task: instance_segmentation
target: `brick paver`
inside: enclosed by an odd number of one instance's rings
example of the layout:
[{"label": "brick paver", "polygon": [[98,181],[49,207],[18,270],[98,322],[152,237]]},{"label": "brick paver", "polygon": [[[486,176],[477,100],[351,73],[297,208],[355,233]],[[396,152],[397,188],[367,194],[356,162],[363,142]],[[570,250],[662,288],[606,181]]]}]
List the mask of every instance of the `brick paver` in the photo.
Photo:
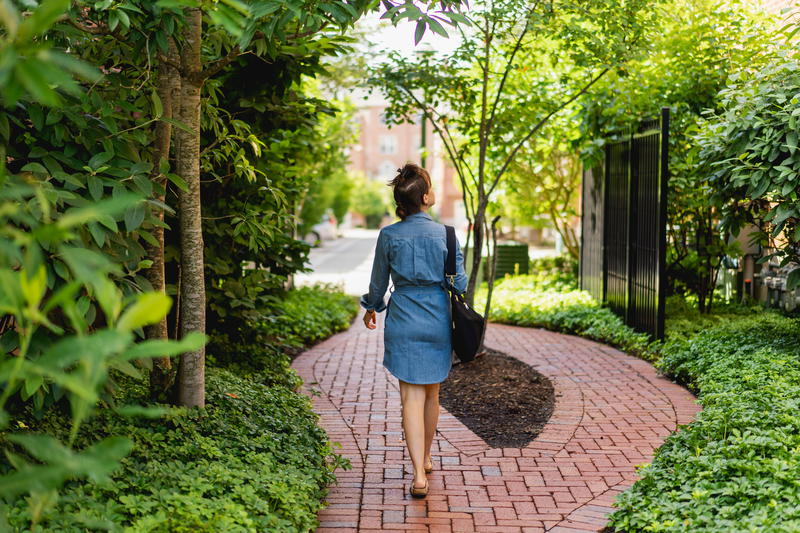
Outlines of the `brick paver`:
[{"label": "brick paver", "polygon": [[430,489],[427,499],[415,501],[406,494],[412,471],[402,438],[399,393],[396,380],[382,367],[382,331],[368,331],[357,322],[351,330],[337,335],[303,353],[293,362],[332,441],[341,443],[340,452],[352,461],[353,470],[337,472],[338,483],[330,489],[327,508],[320,513],[320,532],[371,532],[401,530],[437,532],[581,532],[602,530],[615,496],[635,481],[635,466],[651,461],[653,452],[678,425],[689,423],[699,409],[690,393],[657,374],[650,364],[593,341],[537,329],[490,324],[486,344],[522,360],[550,378],[557,397],[554,413],[539,436],[525,448],[492,448],[443,409],[433,453],[434,471],[429,477]]}]

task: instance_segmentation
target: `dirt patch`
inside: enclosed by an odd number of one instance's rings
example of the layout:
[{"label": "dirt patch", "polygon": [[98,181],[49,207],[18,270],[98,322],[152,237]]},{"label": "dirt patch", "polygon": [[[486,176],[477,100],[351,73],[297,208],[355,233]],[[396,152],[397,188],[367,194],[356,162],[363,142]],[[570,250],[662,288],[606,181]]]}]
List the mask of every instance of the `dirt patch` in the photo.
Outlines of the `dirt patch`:
[{"label": "dirt patch", "polygon": [[448,379],[441,385],[440,398],[441,404],[454,416],[492,447],[522,448],[531,442],[540,432],[552,413],[555,400],[553,386],[547,378],[523,362],[500,352],[489,349],[485,355],[469,363],[455,365]]}]

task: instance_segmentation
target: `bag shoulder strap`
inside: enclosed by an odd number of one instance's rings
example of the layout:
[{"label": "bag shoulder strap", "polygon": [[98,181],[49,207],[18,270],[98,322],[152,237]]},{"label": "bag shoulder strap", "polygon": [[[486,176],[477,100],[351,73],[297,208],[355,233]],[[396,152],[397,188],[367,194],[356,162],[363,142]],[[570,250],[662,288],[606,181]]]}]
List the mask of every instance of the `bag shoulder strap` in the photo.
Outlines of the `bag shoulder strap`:
[{"label": "bag shoulder strap", "polygon": [[447,256],[445,264],[445,276],[456,276],[456,240],[455,231],[453,226],[445,226],[446,232],[447,252]]}]

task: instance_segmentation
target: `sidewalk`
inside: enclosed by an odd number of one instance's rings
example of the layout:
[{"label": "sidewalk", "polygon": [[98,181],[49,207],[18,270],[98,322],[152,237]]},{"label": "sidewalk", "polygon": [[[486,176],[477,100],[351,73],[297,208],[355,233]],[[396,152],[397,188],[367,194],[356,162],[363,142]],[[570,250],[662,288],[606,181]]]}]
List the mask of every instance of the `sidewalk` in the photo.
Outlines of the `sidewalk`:
[{"label": "sidewalk", "polygon": [[635,480],[635,466],[651,461],[652,453],[679,424],[688,424],[699,409],[690,392],[657,375],[650,364],[607,346],[586,339],[535,329],[490,324],[486,344],[528,363],[552,380],[557,398],[553,415],[540,435],[524,449],[493,449],[443,409],[433,453],[434,473],[429,476],[430,491],[426,500],[411,500],[406,491],[411,480],[410,463],[402,441],[399,394],[396,380],[382,368],[382,330],[368,331],[357,321],[350,331],[336,335],[299,356],[293,365],[306,383],[305,387],[322,393],[312,396],[314,407],[331,439],[342,444],[341,452],[352,461],[353,470],[337,472],[338,484],[330,489],[327,508],[320,514],[320,532],[373,532],[393,530],[431,531],[541,532],[602,531],[615,496]]}]

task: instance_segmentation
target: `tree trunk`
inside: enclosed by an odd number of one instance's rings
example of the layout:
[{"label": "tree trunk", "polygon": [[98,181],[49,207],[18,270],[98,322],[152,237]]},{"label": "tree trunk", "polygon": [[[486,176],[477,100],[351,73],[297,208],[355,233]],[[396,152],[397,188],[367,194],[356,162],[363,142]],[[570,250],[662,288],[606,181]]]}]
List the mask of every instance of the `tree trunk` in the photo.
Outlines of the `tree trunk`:
[{"label": "tree trunk", "polygon": [[[180,326],[181,338],[192,332],[205,332],[205,293],[203,245],[200,192],[200,113],[202,80],[201,75],[201,50],[202,26],[201,9],[188,7],[185,11],[186,24],[183,30],[183,48],[181,52],[181,121],[190,131],[179,130],[176,137],[178,143],[177,158],[177,171],[187,184],[187,191],[179,191],[179,225],[181,256],[180,283]],[[205,385],[204,381],[205,351],[203,347],[198,350],[182,354],[179,367],[178,404],[185,406],[205,406]]]},{"label": "tree trunk", "polygon": [[[487,227],[487,237],[490,231],[492,241],[492,252],[489,263],[487,266],[488,272],[487,295],[484,310],[484,318],[488,323],[491,308],[491,304],[494,287],[494,279],[496,274],[497,256],[497,224],[501,216],[496,216],[492,221],[490,230]],[[480,342],[481,349],[483,348],[486,332],[486,328],[484,328]]]},{"label": "tree trunk", "polygon": [[[154,182],[154,199],[165,203],[166,179],[160,170],[162,161],[169,161],[170,148],[172,131],[171,124],[165,121],[159,121],[156,126],[152,178]],[[175,68],[163,62],[159,67],[157,90],[163,109],[163,118],[173,119],[173,105],[180,100],[179,90],[180,84],[178,73]],[[147,243],[146,247],[147,255],[152,263],[146,274],[148,279],[155,290],[165,293],[164,230],[163,226],[155,226],[151,232],[158,244]],[[150,373],[150,389],[152,398],[157,399],[167,392],[174,379],[171,357],[160,357],[154,360],[153,368]],[[165,315],[161,321],[146,328],[145,332],[147,339],[168,339],[167,317]],[[174,40],[169,38],[170,47],[169,60],[173,63],[177,62],[178,56]],[[158,218],[163,224],[164,218],[164,211],[159,211]]]},{"label": "tree trunk", "polygon": [[466,298],[467,303],[472,307],[474,303],[475,292],[478,284],[478,277],[482,260],[483,242],[484,233],[483,228],[485,217],[485,205],[480,201],[475,212],[475,217],[472,222],[472,237],[473,239],[471,269],[469,274]]}]

